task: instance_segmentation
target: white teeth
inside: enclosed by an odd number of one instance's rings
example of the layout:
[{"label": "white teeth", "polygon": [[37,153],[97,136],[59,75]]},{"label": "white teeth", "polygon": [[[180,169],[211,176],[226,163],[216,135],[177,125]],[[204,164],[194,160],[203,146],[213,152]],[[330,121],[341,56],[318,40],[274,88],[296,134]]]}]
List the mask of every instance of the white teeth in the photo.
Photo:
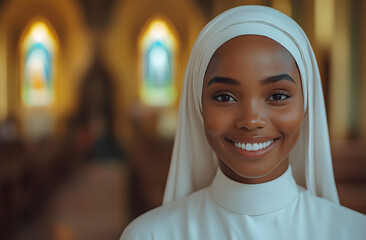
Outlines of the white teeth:
[{"label": "white teeth", "polygon": [[248,151],[252,151],[252,144],[251,143],[247,143],[246,146],[246,150]]},{"label": "white teeth", "polygon": [[234,142],[234,145],[239,148],[242,149],[249,151],[257,151],[267,147],[273,143],[273,140],[269,140],[269,141],[261,143],[240,143]]}]

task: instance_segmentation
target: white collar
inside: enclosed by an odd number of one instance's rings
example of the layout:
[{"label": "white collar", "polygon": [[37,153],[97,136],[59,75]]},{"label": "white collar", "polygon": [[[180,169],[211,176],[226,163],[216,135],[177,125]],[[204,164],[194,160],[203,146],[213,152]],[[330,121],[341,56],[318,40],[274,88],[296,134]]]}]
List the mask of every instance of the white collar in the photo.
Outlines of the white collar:
[{"label": "white collar", "polygon": [[234,181],[230,179],[222,173],[221,169],[219,167],[215,177],[209,189],[209,195],[218,205],[229,211],[237,214],[252,215],[260,215],[269,213],[280,209],[288,205],[298,195],[298,189],[292,173],[290,166],[287,171],[282,175],[280,177],[269,182],[258,184],[245,184]]}]

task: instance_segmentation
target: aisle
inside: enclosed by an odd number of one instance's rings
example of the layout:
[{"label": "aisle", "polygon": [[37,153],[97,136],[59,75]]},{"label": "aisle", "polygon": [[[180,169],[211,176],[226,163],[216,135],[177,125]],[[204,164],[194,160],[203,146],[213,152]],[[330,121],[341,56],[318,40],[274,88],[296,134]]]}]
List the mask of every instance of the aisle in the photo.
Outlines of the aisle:
[{"label": "aisle", "polygon": [[126,167],[117,163],[91,163],[74,173],[72,177],[53,194],[50,201],[43,214],[37,217],[32,223],[18,231],[15,237],[16,240],[30,239],[65,240],[83,240],[118,239],[123,228],[127,223],[128,210],[127,205],[127,174]]}]

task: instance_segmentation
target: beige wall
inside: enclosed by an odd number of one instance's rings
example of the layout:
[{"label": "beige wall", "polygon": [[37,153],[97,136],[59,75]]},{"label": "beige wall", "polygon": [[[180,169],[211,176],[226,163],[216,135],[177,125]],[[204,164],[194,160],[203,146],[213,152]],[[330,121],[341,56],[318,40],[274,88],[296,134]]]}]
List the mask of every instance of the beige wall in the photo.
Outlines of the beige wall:
[{"label": "beige wall", "polygon": [[336,1],[335,14],[335,23],[336,29],[335,29],[332,47],[331,83],[330,86],[330,109],[329,124],[331,137],[335,139],[344,138],[348,133],[348,124],[349,118],[348,109],[350,102],[349,81],[350,83],[350,61],[351,63],[350,54],[351,49],[350,42],[350,28],[349,1]]},{"label": "beige wall", "polygon": [[[361,18],[362,22],[361,21],[360,26],[362,26],[360,30],[361,32],[360,37],[361,35],[361,41],[359,42],[363,43],[359,48],[360,50],[361,56],[360,58],[361,62],[360,66],[361,66],[360,83],[361,84],[360,88],[361,102],[360,106],[361,114],[361,128],[362,138],[366,140],[366,47],[364,43],[365,43],[366,43],[366,16],[364,13]],[[365,13],[366,11],[366,1],[361,1],[361,5],[360,7],[362,8],[361,12]]]}]

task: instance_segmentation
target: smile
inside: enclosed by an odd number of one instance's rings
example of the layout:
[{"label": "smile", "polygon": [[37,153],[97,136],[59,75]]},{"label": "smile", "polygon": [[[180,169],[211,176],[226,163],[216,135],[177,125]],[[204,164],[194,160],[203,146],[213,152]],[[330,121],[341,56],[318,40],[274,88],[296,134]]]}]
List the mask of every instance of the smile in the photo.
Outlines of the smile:
[{"label": "smile", "polygon": [[246,143],[234,142],[235,147],[248,151],[258,151],[268,147],[275,141],[273,139],[265,142],[253,143]]},{"label": "smile", "polygon": [[248,137],[250,136],[239,136],[241,137],[236,137],[236,139],[235,140],[226,138],[226,140],[234,151],[238,154],[241,158],[253,160],[262,158],[270,151],[274,148],[279,141],[279,137],[275,138],[262,136]]}]

